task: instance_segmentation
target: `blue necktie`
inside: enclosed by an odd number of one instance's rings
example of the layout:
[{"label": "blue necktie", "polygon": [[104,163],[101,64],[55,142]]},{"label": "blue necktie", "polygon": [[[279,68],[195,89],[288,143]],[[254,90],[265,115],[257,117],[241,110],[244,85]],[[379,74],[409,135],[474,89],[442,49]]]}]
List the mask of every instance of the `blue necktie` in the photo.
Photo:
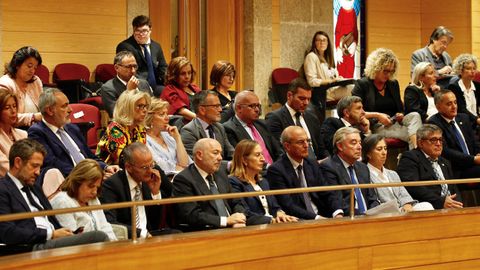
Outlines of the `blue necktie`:
[{"label": "blue necktie", "polygon": [[469,155],[469,152],[465,142],[461,135],[459,130],[458,129],[455,125],[455,121],[451,121],[450,124],[457,140],[461,148],[463,153]]},{"label": "blue necktie", "polygon": [[[362,214],[364,214],[366,210],[366,208],[363,196],[360,188],[355,188],[354,190],[355,196],[357,203],[359,212]],[[348,168],[352,184],[359,184],[357,180],[356,179],[354,170],[353,166],[349,166]]]},{"label": "blue necktie", "polygon": [[144,50],[144,54],[148,69],[148,75],[147,80],[152,88],[155,88],[156,84],[155,74],[152,60],[151,55],[148,49],[148,44],[141,44]]}]

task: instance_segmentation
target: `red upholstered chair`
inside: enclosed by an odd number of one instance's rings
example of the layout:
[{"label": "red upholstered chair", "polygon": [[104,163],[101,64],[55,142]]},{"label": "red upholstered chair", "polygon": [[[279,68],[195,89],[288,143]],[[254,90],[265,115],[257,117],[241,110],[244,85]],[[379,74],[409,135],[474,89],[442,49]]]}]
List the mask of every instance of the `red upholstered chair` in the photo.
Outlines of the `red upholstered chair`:
[{"label": "red upholstered chair", "polygon": [[480,72],[478,71],[477,71],[473,80],[480,83]]},{"label": "red upholstered chair", "polygon": [[50,74],[49,70],[45,65],[41,64],[39,64],[35,72],[35,76],[36,74],[40,79],[42,82],[43,86],[49,87],[53,87],[56,85],[51,83],[50,82],[49,78]]},{"label": "red upholstered chair", "polygon": [[385,142],[387,146],[388,150],[387,159],[385,163],[385,167],[392,170],[396,170],[399,158],[399,155],[403,153],[404,151],[408,150],[408,143],[399,139],[395,138],[385,138]]},{"label": "red upholstered chair", "polygon": [[271,87],[272,94],[271,99],[272,97],[272,103],[278,103],[282,104],[286,103],[287,97],[288,84],[294,79],[298,77],[299,75],[297,71],[293,69],[289,68],[278,68],[272,71],[272,89]]},{"label": "red upholstered chair", "polygon": [[53,80],[57,85],[65,94],[69,99],[71,103],[76,103],[85,98],[86,94],[84,94],[85,90],[85,84],[89,82],[90,74],[89,69],[85,66],[81,64],[73,63],[63,63],[55,66],[53,73]]},{"label": "red upholstered chair", "polygon": [[87,142],[88,147],[94,152],[95,152],[99,139],[98,132],[101,128],[101,115],[99,109],[95,106],[87,104],[77,103],[78,104],[70,104],[71,109],[72,107],[72,112],[70,116],[71,122],[78,125],[84,134]]},{"label": "red upholstered chair", "polygon": [[104,83],[109,80],[115,77],[116,75],[116,71],[114,67],[114,64],[101,64],[97,65],[94,73],[95,81],[98,82]]}]

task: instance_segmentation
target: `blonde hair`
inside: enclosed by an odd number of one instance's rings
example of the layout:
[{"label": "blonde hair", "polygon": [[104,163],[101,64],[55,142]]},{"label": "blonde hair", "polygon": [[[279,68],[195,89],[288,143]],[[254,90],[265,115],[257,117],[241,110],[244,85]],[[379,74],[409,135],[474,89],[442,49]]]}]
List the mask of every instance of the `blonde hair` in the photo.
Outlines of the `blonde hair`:
[{"label": "blonde hair", "polygon": [[160,111],[164,109],[167,109],[167,111],[169,107],[169,103],[168,102],[163,100],[164,99],[156,98],[152,98],[151,101],[147,114],[145,118],[145,126],[147,127],[151,127],[151,124],[153,120],[153,114]]},{"label": "blonde hair", "polygon": [[[103,179],[104,174],[97,161],[90,159],[84,159],[77,164],[67,177],[60,187],[60,190],[66,191],[68,195],[72,198],[77,198],[79,189],[82,184],[87,182],[91,183],[95,182],[99,179]],[[97,197],[100,191],[98,190]]]},{"label": "blonde hair", "polygon": [[395,80],[396,76],[399,66],[399,61],[395,54],[394,54],[392,50],[385,48],[378,48],[368,55],[364,72],[366,77],[373,80],[376,76],[378,72],[382,72],[387,65],[393,64],[395,70],[390,77],[390,80]]},{"label": "blonde hair", "polygon": [[419,62],[415,67],[412,73],[412,84],[413,84],[420,88],[423,88],[423,82],[420,81],[420,77],[425,75],[426,71],[427,71],[428,67],[430,67],[434,69],[434,66],[429,62]]},{"label": "blonde hair", "polygon": [[176,86],[176,82],[180,74],[182,68],[188,65],[190,65],[192,72],[191,80],[190,83],[194,82],[194,78],[196,73],[191,62],[185,57],[181,56],[179,57],[173,58],[170,62],[167,68],[166,77],[166,85],[172,84]]},{"label": "blonde hair", "polygon": [[[246,176],[245,167],[244,161],[246,157],[248,157],[259,144],[255,141],[247,139],[242,140],[236,145],[231,167],[231,175],[237,177],[242,181],[246,181]],[[259,182],[259,174],[255,175],[255,180]]]},{"label": "blonde hair", "polygon": [[127,90],[122,93],[118,99],[115,105],[113,113],[113,120],[123,126],[129,126],[133,124],[134,119],[133,119],[135,111],[135,103],[141,99],[144,98],[148,106],[151,101],[151,97],[145,92],[136,89],[134,90]]}]

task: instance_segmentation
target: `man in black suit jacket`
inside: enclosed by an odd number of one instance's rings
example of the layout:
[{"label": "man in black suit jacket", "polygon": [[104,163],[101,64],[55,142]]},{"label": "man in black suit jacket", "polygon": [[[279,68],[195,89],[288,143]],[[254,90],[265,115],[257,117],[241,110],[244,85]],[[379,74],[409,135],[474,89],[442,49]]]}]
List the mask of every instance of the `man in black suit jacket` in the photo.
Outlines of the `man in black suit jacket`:
[{"label": "man in black suit jacket", "polygon": [[[173,194],[175,197],[196,196],[218,194],[231,193],[231,187],[225,170],[219,170],[222,159],[222,148],[218,141],[210,138],[203,138],[196,143],[193,150],[193,157],[194,163],[190,165],[174,177],[173,182]],[[234,227],[243,227],[248,224],[244,208],[239,199],[229,199],[227,200],[216,200],[182,203],[177,205],[176,212],[180,223],[183,227],[183,229],[191,231],[211,228]]]},{"label": "man in black suit jacket", "polygon": [[363,110],[362,99],[357,96],[345,96],[338,102],[337,107],[337,113],[339,118],[334,117],[330,117],[325,120],[320,128],[320,132],[325,148],[329,151],[330,155],[333,155],[333,137],[335,133],[339,128],[347,126],[351,126],[355,127],[361,131],[361,135],[362,139],[367,135],[371,134],[370,128],[370,124],[369,120],[365,116],[365,111]]},{"label": "man in black suit jacket", "polygon": [[[480,177],[480,154],[480,145],[475,136],[474,131],[467,115],[463,114],[457,112],[456,96],[449,90],[442,90],[437,92],[434,98],[438,113],[430,117],[428,122],[437,125],[443,132],[444,144],[442,156],[451,162],[454,175],[455,178],[475,178]],[[461,134],[461,138],[457,139],[456,131]],[[462,149],[462,144],[466,146],[466,150]]]},{"label": "man in black suit jacket", "polygon": [[[323,186],[327,185],[317,163],[314,160],[308,159],[308,138],[305,132],[301,127],[295,126],[289,126],[282,133],[281,139],[286,152],[281,158],[268,168],[266,176],[269,182],[271,189],[279,189]],[[337,192],[312,192],[308,193],[300,193],[280,195],[276,196],[278,202],[284,211],[289,215],[295,216],[302,219],[319,219],[323,217],[343,217],[343,213]]]},{"label": "man in black suit jacket", "polygon": [[310,139],[313,147],[313,153],[309,153],[309,157],[319,160],[323,159],[329,156],[328,152],[325,147],[321,138],[319,126],[320,122],[314,113],[306,110],[312,95],[312,89],[304,79],[298,78],[292,81],[288,86],[287,99],[287,103],[279,109],[270,113],[266,117],[267,125],[274,138],[280,141],[281,134],[286,127],[294,125],[302,126]]},{"label": "man in black suit jacket", "polygon": [[276,139],[273,138],[263,121],[258,119],[261,112],[261,105],[257,96],[253,91],[245,90],[236,95],[234,104],[235,108],[235,116],[223,124],[230,143],[234,148],[242,139],[247,139],[256,140],[262,148],[262,151],[266,162],[271,165],[283,152],[281,146]]},{"label": "man in black suit jacket", "polygon": [[114,59],[114,67],[117,73],[115,77],[103,84],[101,88],[101,93],[103,104],[111,119],[113,116],[113,112],[115,104],[120,95],[126,90],[138,89],[152,95],[152,91],[147,81],[136,78],[136,70],[138,67],[133,53],[129,51],[122,51],[117,53]]},{"label": "man in black suit jacket", "polygon": [[[462,90],[466,88],[466,86],[463,82],[461,75],[459,77],[455,77],[450,83],[447,88],[452,91],[455,95],[457,100],[458,112],[468,114],[470,121],[473,125],[475,127],[480,124],[480,118],[478,117],[479,113],[478,109],[478,105],[473,108],[467,108],[466,91]],[[465,72],[464,76],[470,76],[470,85],[468,91],[473,92],[474,98],[479,105],[480,101],[480,82],[474,81],[472,80],[475,75],[475,71],[471,71],[476,69],[476,65],[473,61],[473,55],[464,54],[460,61],[464,63],[457,63],[461,68],[462,75]],[[466,71],[467,66],[472,70]],[[462,82],[462,86],[460,86],[460,82]],[[471,89],[474,88],[475,90]]]},{"label": "man in black suit jacket", "polygon": [[[398,174],[403,182],[410,181],[434,180],[439,179],[443,180],[452,178],[452,172],[450,162],[440,156],[443,148],[443,142],[442,131],[438,126],[431,124],[426,124],[417,130],[417,148],[403,153],[399,162],[397,169]],[[431,203],[435,209],[450,208],[461,208],[462,206],[459,192],[456,185],[432,185],[428,186],[417,186],[405,187],[414,199],[421,201],[426,201]]]},{"label": "man in black suit jacket", "polygon": [[[367,165],[357,160],[361,157],[361,144],[360,131],[352,127],[344,127],[337,130],[334,136],[335,154],[320,164],[322,170],[329,185],[370,184],[370,174]],[[379,205],[380,204],[374,189],[370,189],[362,188],[359,192],[355,192],[355,214],[365,214],[365,211]],[[342,208],[345,213],[350,213],[350,190],[339,191],[339,197]]]},{"label": "man in black suit jacket", "polygon": [[[86,144],[85,139],[76,125],[70,124],[70,115],[72,111],[69,105],[69,101],[65,94],[58,89],[54,88],[48,88],[40,95],[39,102],[39,108],[42,114],[43,120],[32,125],[28,130],[28,137],[41,143],[45,148],[47,152],[42,169],[57,168],[66,177],[77,163],[85,158],[95,159],[101,167],[106,172],[106,176],[109,176],[118,170],[118,166],[107,166],[103,161],[93,154]],[[65,143],[61,136],[65,136],[67,141]]]},{"label": "man in black suit jacket", "polygon": [[[148,16],[140,15],[133,19],[132,23],[133,29],[133,34],[127,39],[118,44],[116,49],[116,53],[126,50],[130,51],[134,54],[138,67],[137,73],[140,78],[147,80],[154,91],[154,96],[160,96],[164,83],[166,73],[167,65],[161,46],[150,38],[152,24]],[[147,56],[144,50],[147,49],[151,60],[147,62]]]},{"label": "man in black suit jacket", "polygon": [[[145,144],[139,142],[135,142],[127,146],[122,152],[124,169],[118,172],[106,180],[102,185],[102,192],[99,200],[103,203],[113,203],[129,201],[154,200],[171,197],[172,189],[172,185],[164,173],[160,168],[155,166],[151,152]],[[163,207],[158,205],[140,206],[137,209],[138,219],[136,231],[139,238],[143,238],[154,235],[166,234],[176,232],[166,227],[161,228]],[[117,208],[119,209],[105,210],[106,218],[110,223],[123,225],[127,227],[129,238],[131,238],[132,231],[131,208]]]},{"label": "man in black suit jacket", "polygon": [[[24,139],[16,142],[12,145],[9,155],[10,170],[4,178],[0,179],[0,215],[48,210],[52,209],[50,203],[41,190],[37,188],[34,184],[40,173],[40,169],[47,153],[44,147],[36,141],[29,139]],[[4,222],[0,222],[0,242],[6,245],[6,249],[3,255],[34,250],[39,250],[99,242],[108,241],[108,236],[104,233],[100,231],[95,231],[74,235],[72,231],[61,227],[55,216],[40,216],[38,217]]]}]

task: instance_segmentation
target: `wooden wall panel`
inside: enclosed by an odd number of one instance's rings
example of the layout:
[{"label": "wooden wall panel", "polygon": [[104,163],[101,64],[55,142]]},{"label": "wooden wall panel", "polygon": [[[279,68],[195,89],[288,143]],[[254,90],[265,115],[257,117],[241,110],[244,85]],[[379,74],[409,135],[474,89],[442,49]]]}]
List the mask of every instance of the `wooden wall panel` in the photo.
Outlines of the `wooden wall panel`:
[{"label": "wooden wall panel", "polygon": [[[42,56],[44,64],[52,71],[56,64],[67,62],[84,63],[92,73],[97,64],[104,63],[112,63],[116,45],[127,36],[125,26],[127,11],[126,0],[74,0],[63,3],[53,0],[38,1],[34,0],[27,0],[20,2],[13,0],[3,0],[1,3],[3,28],[1,33],[2,37],[1,51],[3,62],[10,60],[14,51],[23,46],[31,45],[37,48]],[[1,68],[3,74],[3,64]]]},{"label": "wooden wall panel", "polygon": [[161,45],[167,64],[171,59],[171,49],[175,49],[171,47],[172,43],[171,36],[172,29],[171,20],[172,16],[176,17],[176,14],[171,14],[170,7],[172,0],[163,0],[161,1],[149,1],[149,16],[152,22],[152,29],[151,38],[156,41]]},{"label": "wooden wall panel", "polygon": [[471,32],[470,32],[472,39],[472,53],[478,57],[479,55],[480,57],[480,35],[477,33],[480,33],[480,1],[471,1]]}]

